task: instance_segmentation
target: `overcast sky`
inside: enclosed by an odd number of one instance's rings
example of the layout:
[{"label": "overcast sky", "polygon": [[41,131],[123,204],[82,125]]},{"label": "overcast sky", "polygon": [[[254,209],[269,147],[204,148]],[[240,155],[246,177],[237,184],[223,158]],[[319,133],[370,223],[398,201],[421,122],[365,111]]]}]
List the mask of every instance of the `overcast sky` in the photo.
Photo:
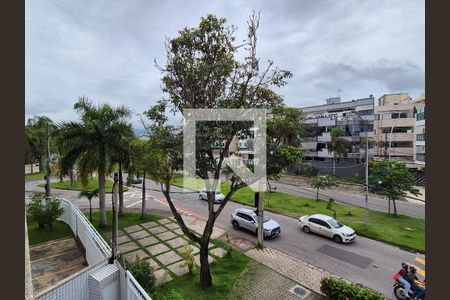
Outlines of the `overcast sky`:
[{"label": "overcast sky", "polygon": [[[166,37],[175,37],[180,28],[197,26],[201,17],[209,13],[226,18],[229,23],[238,26],[237,36],[240,41],[246,33],[246,21],[253,10],[262,11],[258,39],[258,54],[262,61],[272,58],[277,66],[292,71],[294,75],[286,86],[278,90],[288,105],[298,107],[322,104],[326,98],[336,96],[340,88],[342,101],[368,97],[371,93],[377,98],[385,93],[408,92],[414,98],[424,92],[425,50],[425,15],[424,1],[408,0],[403,1],[395,0],[343,0],[335,1],[319,0],[263,1],[227,0],[181,1],[175,0],[157,1],[143,0],[123,1],[113,0],[101,1],[45,0],[35,1],[27,0],[26,5],[26,104],[25,120],[34,115],[46,115],[56,121],[78,119],[73,110],[73,104],[79,96],[86,96],[94,101],[107,102],[114,105],[125,104],[137,114],[147,109],[157,100],[164,96],[160,87],[160,73],[154,66],[154,58],[161,64],[165,64],[165,53],[164,42]],[[133,116],[133,126],[140,127],[138,116]]]}]

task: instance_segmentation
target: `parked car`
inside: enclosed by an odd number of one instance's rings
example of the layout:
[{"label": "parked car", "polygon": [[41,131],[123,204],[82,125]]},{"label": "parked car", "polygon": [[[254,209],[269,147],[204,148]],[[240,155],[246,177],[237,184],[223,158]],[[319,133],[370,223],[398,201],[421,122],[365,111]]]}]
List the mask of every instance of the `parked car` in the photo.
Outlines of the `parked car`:
[{"label": "parked car", "polygon": [[[215,203],[221,203],[225,198],[225,196],[221,193],[217,191],[215,193]],[[199,193],[199,199],[202,200],[208,200],[208,199],[205,187]]]},{"label": "parked car", "polygon": [[138,184],[142,183],[142,178],[134,176],[132,179],[132,184]]},{"label": "parked car", "polygon": [[299,218],[299,224],[300,228],[306,233],[313,232],[333,239],[337,243],[348,243],[353,242],[356,238],[356,234],[354,230],[349,227],[344,225],[338,221],[331,217],[326,215],[320,214],[316,214],[309,216],[304,216]]},{"label": "parked car", "polygon": [[[230,221],[234,228],[235,229],[243,228],[251,231],[257,234],[258,226],[258,217],[255,210],[246,208],[239,208],[232,214]],[[279,223],[273,220],[268,216],[264,214],[264,221],[263,225],[264,237],[273,237],[280,234],[281,231]]]}]

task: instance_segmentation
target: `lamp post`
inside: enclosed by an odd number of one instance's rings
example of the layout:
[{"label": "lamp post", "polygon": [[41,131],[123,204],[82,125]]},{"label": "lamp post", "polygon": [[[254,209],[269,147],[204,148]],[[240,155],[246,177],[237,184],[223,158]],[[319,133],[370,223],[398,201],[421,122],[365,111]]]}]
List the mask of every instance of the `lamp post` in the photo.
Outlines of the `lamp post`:
[{"label": "lamp post", "polygon": [[390,163],[391,157],[391,147],[392,139],[393,131],[395,124],[397,120],[398,119],[394,119],[393,123],[392,124],[390,133],[389,142],[389,156],[388,160]]},{"label": "lamp post", "polygon": [[365,147],[365,186],[364,184],[365,190],[365,226],[369,225],[368,224],[368,189],[369,185],[368,178],[368,137],[367,126],[367,122],[364,122],[364,121],[360,115],[354,111],[352,112],[362,121],[360,122],[364,124],[366,144]]}]

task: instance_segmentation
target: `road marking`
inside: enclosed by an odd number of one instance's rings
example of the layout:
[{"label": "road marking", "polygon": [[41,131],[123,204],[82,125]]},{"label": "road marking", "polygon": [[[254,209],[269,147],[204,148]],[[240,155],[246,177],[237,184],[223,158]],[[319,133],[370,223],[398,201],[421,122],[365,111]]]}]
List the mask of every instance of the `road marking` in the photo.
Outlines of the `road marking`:
[{"label": "road marking", "polygon": [[419,257],[416,257],[415,260],[417,262],[424,266],[425,266],[425,260]]},{"label": "road marking", "polygon": [[132,204],[126,206],[126,208],[132,207],[133,206],[137,204],[142,202],[142,200],[140,200]]},{"label": "road marking", "polygon": [[425,277],[425,270],[424,270],[420,268],[415,265],[414,265],[416,269],[418,274],[424,277]]}]

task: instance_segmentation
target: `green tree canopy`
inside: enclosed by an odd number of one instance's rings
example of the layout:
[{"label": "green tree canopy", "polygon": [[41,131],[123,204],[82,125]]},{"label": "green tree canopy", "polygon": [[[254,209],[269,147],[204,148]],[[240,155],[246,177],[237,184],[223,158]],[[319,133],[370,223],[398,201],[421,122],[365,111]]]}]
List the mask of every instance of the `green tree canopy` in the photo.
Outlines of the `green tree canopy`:
[{"label": "green tree canopy", "polygon": [[416,182],[415,177],[409,170],[404,162],[381,160],[383,161],[372,162],[372,167],[370,171],[369,184],[372,191],[380,195],[387,197],[389,201],[393,200],[394,210],[394,215],[397,215],[396,203],[395,201],[405,196],[407,191],[414,195],[420,195],[419,191],[415,186]]},{"label": "green tree canopy", "polygon": [[81,122],[64,122],[58,125],[59,144],[60,152],[62,155],[60,162],[60,169],[67,174],[74,164],[77,165],[82,184],[87,184],[89,176],[93,170],[97,170],[99,183],[100,224],[101,228],[107,224],[105,206],[105,174],[110,164],[114,162],[114,158],[128,147],[128,140],[133,134],[131,124],[127,123],[131,113],[127,107],[123,106],[115,108],[107,104],[94,105],[91,101],[86,98],[81,98],[75,103],[74,108],[80,117]]}]

